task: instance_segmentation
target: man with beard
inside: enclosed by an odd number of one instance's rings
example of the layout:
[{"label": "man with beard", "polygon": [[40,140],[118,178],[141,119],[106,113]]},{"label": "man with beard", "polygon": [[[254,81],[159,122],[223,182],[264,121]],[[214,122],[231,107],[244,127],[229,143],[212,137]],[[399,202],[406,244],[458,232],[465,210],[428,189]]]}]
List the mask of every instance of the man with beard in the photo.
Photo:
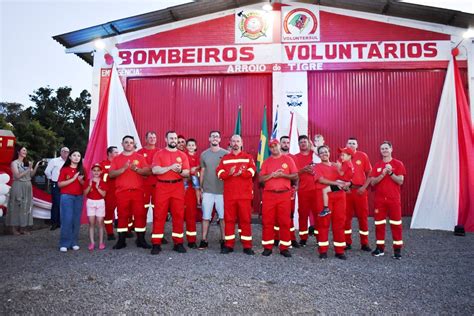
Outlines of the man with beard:
[{"label": "man with beard", "polygon": [[117,204],[115,194],[115,179],[109,178],[109,172],[112,160],[119,154],[119,152],[116,146],[111,146],[107,148],[107,159],[106,159],[100,163],[102,170],[102,181],[107,184],[106,187],[105,206],[106,210],[105,213],[104,224],[107,235],[107,240],[115,240],[113,229],[113,223],[115,215],[115,211]]},{"label": "man with beard", "polygon": [[234,251],[235,235],[235,225],[238,219],[240,233],[240,239],[244,248],[243,252],[248,255],[253,255],[252,244],[251,221],[251,207],[253,196],[253,183],[252,179],[256,172],[256,167],[253,159],[251,155],[242,151],[243,142],[240,135],[233,135],[230,141],[232,152],[224,156],[216,170],[218,178],[224,182],[224,206],[225,210],[224,214],[225,228],[225,246],[221,251],[222,254],[227,254]]},{"label": "man with beard", "polygon": [[370,184],[370,175],[372,168],[370,161],[366,153],[357,150],[358,148],[358,142],[356,138],[352,137],[347,140],[346,146],[352,149],[354,153],[352,156],[352,163],[354,170],[350,191],[346,193],[346,217],[345,230],[346,250],[352,249],[352,220],[355,213],[358,219],[361,250],[370,252],[369,241],[368,217],[369,213],[368,202],[368,195],[367,188]]},{"label": "man with beard", "polygon": [[128,226],[129,220],[133,214],[135,231],[137,233],[136,246],[147,249],[152,247],[145,241],[146,223],[146,212],[143,206],[143,199],[144,195],[143,186],[144,176],[151,175],[151,170],[143,156],[135,152],[135,144],[133,136],[127,135],[122,140],[123,152],[112,160],[111,167],[109,173],[110,178],[116,178],[116,195],[118,215],[118,224],[117,231],[119,235],[118,241],[113,249],[120,249],[126,247],[126,243],[125,239],[128,231]]},{"label": "man with beard", "polygon": [[263,227],[262,232],[262,244],[264,248],[262,255],[267,256],[272,255],[272,248],[274,244],[274,231],[275,222],[278,221],[279,225],[280,240],[279,244],[280,248],[280,254],[285,257],[292,257],[288,249],[291,244],[290,238],[291,188],[291,181],[296,181],[298,178],[297,169],[292,158],[287,155],[282,155],[280,149],[280,142],[276,139],[272,139],[269,144],[271,156],[265,160],[261,167],[260,176],[260,182],[264,183],[264,188],[262,200],[262,223]]},{"label": "man with beard", "polygon": [[221,238],[221,250],[224,246],[224,238],[225,234],[224,229],[224,212],[223,189],[223,182],[217,178],[216,169],[224,155],[228,154],[228,152],[220,147],[221,136],[219,131],[211,131],[209,136],[210,148],[206,150],[201,154],[200,161],[201,170],[200,179],[202,194],[202,210],[203,214],[202,229],[202,239],[199,246],[199,249],[204,249],[208,247],[208,234],[209,226],[212,216],[212,212],[214,205],[217,212],[219,219]]},{"label": "man with beard", "polygon": [[173,131],[168,131],[165,136],[165,140],[167,145],[164,149],[156,153],[153,159],[152,168],[152,172],[157,176],[157,183],[155,195],[155,208],[153,216],[152,249],[150,254],[155,255],[161,253],[161,243],[164,236],[164,228],[168,211],[170,208],[172,216],[172,237],[174,245],[173,250],[180,253],[187,252],[183,245],[183,241],[184,199],[185,193],[184,189],[183,178],[189,176],[189,163],[186,154],[177,149],[178,135]]}]

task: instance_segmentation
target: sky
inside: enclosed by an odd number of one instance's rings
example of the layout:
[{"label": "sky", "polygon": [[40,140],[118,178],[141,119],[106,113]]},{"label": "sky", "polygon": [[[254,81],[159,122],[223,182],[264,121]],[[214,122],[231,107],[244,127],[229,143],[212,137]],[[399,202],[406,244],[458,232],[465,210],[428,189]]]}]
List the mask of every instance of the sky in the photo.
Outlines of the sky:
[{"label": "sky", "polygon": [[[92,83],[92,67],[75,55],[64,53],[64,47],[52,39],[52,36],[69,32],[123,18],[189,2],[189,0],[0,0],[0,101],[17,102],[29,106],[33,105],[28,96],[35,90],[48,85],[54,89],[65,86],[72,87],[72,96],[77,97],[82,90],[86,89],[90,91]],[[474,0],[411,0],[409,1],[427,5],[443,7],[467,12],[474,13]]]}]

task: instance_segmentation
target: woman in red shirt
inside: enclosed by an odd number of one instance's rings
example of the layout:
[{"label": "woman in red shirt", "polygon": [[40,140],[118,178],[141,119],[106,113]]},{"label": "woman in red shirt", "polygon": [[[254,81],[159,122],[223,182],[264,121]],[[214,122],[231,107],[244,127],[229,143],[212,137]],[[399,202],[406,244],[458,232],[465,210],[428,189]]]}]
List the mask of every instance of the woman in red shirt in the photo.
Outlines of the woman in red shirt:
[{"label": "woman in red shirt", "polygon": [[61,192],[60,208],[61,220],[60,251],[66,253],[68,249],[79,250],[78,239],[80,226],[80,222],[82,210],[83,196],[84,172],[82,164],[82,157],[79,151],[71,151],[60,172],[58,180],[58,186]]}]

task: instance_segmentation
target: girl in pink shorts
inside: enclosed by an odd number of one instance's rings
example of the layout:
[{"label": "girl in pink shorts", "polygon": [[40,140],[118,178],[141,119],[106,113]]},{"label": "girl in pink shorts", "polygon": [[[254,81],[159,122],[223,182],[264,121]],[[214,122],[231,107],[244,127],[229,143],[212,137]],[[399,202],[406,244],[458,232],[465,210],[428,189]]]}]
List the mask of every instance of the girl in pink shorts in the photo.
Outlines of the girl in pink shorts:
[{"label": "girl in pink shorts", "polygon": [[99,238],[99,249],[101,250],[105,249],[104,236],[104,228],[105,206],[105,202],[104,198],[106,194],[106,190],[105,183],[101,181],[102,167],[98,164],[93,165],[90,180],[84,183],[84,193],[87,198],[86,204],[87,210],[87,214],[89,221],[89,231],[90,243],[88,248],[91,252],[95,247],[94,236],[95,226],[98,226]]}]

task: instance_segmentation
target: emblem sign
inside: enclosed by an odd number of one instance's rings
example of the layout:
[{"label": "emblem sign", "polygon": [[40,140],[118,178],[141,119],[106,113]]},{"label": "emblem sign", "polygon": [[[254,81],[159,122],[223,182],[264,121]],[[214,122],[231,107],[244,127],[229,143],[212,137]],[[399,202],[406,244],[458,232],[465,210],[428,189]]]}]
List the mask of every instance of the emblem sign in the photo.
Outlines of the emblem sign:
[{"label": "emblem sign", "polygon": [[296,8],[289,6],[285,7],[282,7],[282,42],[296,42],[319,41],[320,37],[319,10],[317,7],[309,9],[307,8]]},{"label": "emblem sign", "polygon": [[272,16],[268,13],[262,10],[253,9],[255,10],[237,10],[235,16],[235,43],[253,43],[272,42],[272,35],[273,31],[272,26],[273,25]]}]

